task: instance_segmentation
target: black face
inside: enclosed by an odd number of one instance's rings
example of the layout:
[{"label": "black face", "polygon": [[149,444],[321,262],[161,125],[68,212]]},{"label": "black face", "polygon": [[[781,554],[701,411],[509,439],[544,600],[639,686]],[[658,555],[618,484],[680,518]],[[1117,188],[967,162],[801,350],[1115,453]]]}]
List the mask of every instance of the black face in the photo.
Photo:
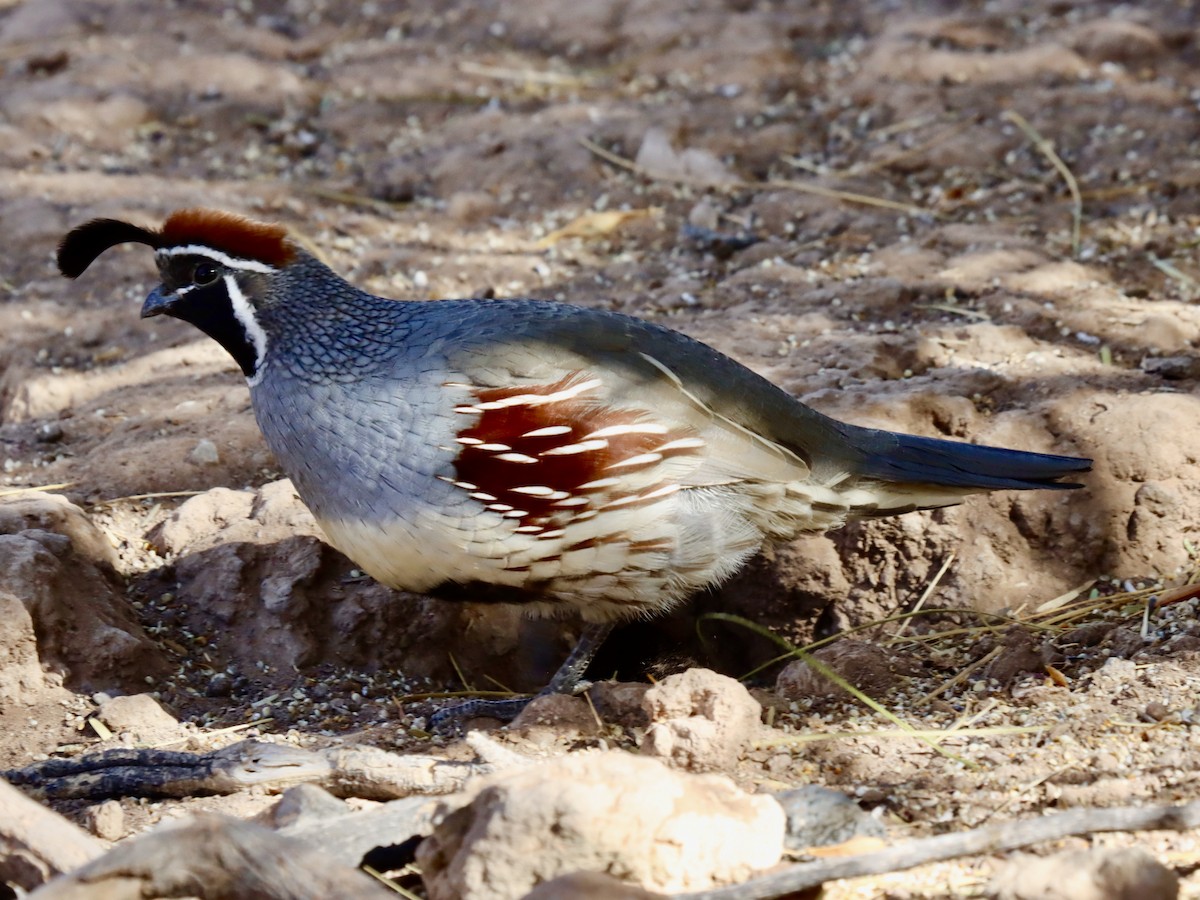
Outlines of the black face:
[{"label": "black face", "polygon": [[233,274],[234,270],[216,261],[200,255],[186,255],[182,256],[158,256],[158,265],[164,293],[175,293],[181,289],[185,290],[185,296],[193,290],[216,285],[225,274]]},{"label": "black face", "polygon": [[[254,375],[265,347],[255,319],[255,311],[248,297],[255,287],[254,281],[261,276],[233,268],[219,261],[198,255],[158,256],[158,263],[162,284],[147,298],[142,311],[142,318],[164,314],[189,322],[222,345],[233,357],[248,378]],[[254,331],[259,333],[260,343],[255,342]]]}]

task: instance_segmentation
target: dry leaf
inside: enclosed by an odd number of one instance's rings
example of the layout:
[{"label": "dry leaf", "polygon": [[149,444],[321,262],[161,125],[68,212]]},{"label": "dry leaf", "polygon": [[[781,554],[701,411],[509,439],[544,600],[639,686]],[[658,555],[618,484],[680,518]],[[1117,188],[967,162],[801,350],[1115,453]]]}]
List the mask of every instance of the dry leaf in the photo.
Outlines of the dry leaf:
[{"label": "dry leaf", "polygon": [[804,854],[817,858],[823,858],[853,856],[885,849],[888,845],[886,841],[877,837],[862,835],[858,835],[838,844],[804,848]]},{"label": "dry leaf", "polygon": [[566,238],[579,238],[584,239],[602,237],[613,233],[629,221],[661,214],[661,208],[648,208],[631,210],[590,212],[585,213],[566,225],[548,234],[536,244],[537,249],[545,249]]}]

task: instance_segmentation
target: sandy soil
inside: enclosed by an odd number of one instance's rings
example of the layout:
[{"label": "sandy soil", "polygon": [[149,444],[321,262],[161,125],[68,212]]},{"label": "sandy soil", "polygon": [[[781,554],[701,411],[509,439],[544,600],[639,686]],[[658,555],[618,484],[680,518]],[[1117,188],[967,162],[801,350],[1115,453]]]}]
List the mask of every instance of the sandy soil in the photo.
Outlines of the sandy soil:
[{"label": "sandy soil", "polygon": [[[1198,16],[1184,3],[995,3],[986,5],[605,0],[588,4],[293,1],[252,4],[0,0],[0,366],[4,485],[52,485],[86,512],[70,529],[98,528],[109,544],[56,571],[51,600],[74,611],[102,601],[139,641],[120,670],[87,664],[68,624],[37,634],[43,676],[12,676],[0,696],[0,767],[84,749],[97,740],[85,721],[103,695],[151,690],[196,731],[245,723],[300,741],[348,736],[398,747],[418,743],[429,704],[395,698],[455,682],[454,662],[473,684],[532,688],[567,646],[558,626],[382,591],[314,538],[311,524],[274,482],[280,477],[256,430],[243,381],[223,352],[181,323],[137,320],[153,271],[144,247],[109,253],[75,284],[56,275],[52,251],[67,228],[102,214],[153,223],[181,205],[214,205],[284,222],[355,283],[386,296],[542,296],[649,317],[713,344],[826,412],[861,424],[1095,458],[1085,491],[978,497],[959,508],[860,525],[769,552],[733,582],[672,619],[623,631],[599,665],[630,680],[700,662],[739,676],[772,657],[771,645],[734,626],[695,618],[707,610],[735,611],[798,641],[911,608],[936,579],[928,605],[1033,615],[1040,605],[1082,586],[1082,599],[1193,581],[1200,541],[1200,454],[1196,449],[1200,274],[1193,257],[1200,229]],[[898,828],[927,832],[1058,806],[1195,798],[1199,754],[1200,627],[1195,599],[1169,606],[1143,629],[1137,596],[1050,625],[938,638],[961,616],[868,632],[888,647],[879,697],[917,723],[1048,726],[1038,734],[956,739],[980,769],[964,769],[907,740],[882,737],[791,742],[759,749],[733,774],[744,784],[775,786],[815,781],[856,791]],[[767,694],[780,736],[881,728],[881,722],[838,702]],[[993,862],[867,887],[888,897],[939,896],[972,889]],[[1143,840],[1199,891],[1200,842],[1187,835]],[[129,803],[132,829],[190,805]],[[991,661],[933,699],[932,688],[997,648]],[[182,493],[232,488],[181,514]],[[21,513],[4,530],[67,528]]]}]

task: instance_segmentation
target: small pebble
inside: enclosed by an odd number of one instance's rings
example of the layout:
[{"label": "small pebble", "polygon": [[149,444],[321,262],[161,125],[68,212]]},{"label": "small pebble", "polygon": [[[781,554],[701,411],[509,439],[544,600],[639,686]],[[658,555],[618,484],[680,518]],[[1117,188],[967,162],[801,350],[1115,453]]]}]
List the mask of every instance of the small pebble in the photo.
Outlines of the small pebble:
[{"label": "small pebble", "polygon": [[221,462],[221,455],[217,451],[217,445],[213,443],[207,437],[202,442],[198,443],[187,456],[187,461],[198,464],[196,466],[215,466],[216,463]]},{"label": "small pebble", "polygon": [[1146,704],[1144,711],[1144,716],[1147,720],[1156,722],[1164,720],[1169,714],[1170,710],[1165,704],[1157,701],[1152,701]]},{"label": "small pebble", "polygon": [[102,803],[88,807],[84,811],[83,817],[85,826],[94,834],[101,839],[109,841],[116,841],[125,836],[126,829],[124,812],[120,803],[115,800],[109,800]]},{"label": "small pebble", "polygon": [[218,463],[220,458],[216,445],[211,441],[207,439],[201,439],[188,456],[188,460],[193,463],[199,465],[210,465]]},{"label": "small pebble", "polygon": [[1173,356],[1169,357],[1147,357],[1142,360],[1140,368],[1147,374],[1156,375],[1167,380],[1179,380],[1194,376],[1197,369],[1197,360],[1188,356]]},{"label": "small pebble", "polygon": [[36,430],[36,440],[41,443],[55,443],[61,441],[64,436],[64,431],[61,425],[57,422],[47,422],[38,426]]},{"label": "small pebble", "polygon": [[227,697],[231,695],[233,687],[233,682],[228,674],[221,672],[216,672],[209,680],[205,690],[206,697]]}]

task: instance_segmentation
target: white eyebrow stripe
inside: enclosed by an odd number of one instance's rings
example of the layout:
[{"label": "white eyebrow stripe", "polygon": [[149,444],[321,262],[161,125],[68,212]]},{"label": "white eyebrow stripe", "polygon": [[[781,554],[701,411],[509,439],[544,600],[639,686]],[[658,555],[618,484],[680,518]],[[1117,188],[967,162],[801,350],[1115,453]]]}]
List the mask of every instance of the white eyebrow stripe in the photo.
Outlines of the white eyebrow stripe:
[{"label": "white eyebrow stripe", "polygon": [[190,255],[202,256],[211,259],[231,268],[265,274],[271,274],[277,272],[276,268],[255,260],[251,260],[234,257],[213,248],[201,245],[190,244],[156,250],[156,256],[160,255],[168,257]]},{"label": "white eyebrow stripe", "polygon": [[264,372],[264,362],[267,350],[267,335],[256,318],[254,309],[238,285],[234,275],[226,274],[223,279],[228,292],[234,316],[244,328],[247,337],[255,348],[255,360],[253,373],[247,377],[248,384],[252,387],[258,384]]}]

